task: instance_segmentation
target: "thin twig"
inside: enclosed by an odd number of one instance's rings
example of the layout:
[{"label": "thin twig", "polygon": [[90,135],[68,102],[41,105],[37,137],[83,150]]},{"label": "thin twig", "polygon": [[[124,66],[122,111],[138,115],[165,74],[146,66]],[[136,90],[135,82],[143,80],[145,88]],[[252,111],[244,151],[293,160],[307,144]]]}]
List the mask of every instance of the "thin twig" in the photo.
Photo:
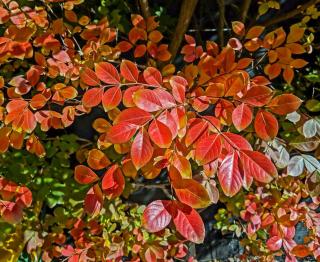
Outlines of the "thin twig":
[{"label": "thin twig", "polygon": [[242,22],[246,22],[245,21],[247,17],[248,12],[250,8],[251,2],[253,0],[244,0],[241,7],[240,14],[240,18]]},{"label": "thin twig", "polygon": [[169,46],[169,51],[170,51],[172,55],[171,60],[174,60],[175,56],[176,56],[184,36],[185,32],[186,32],[198,1],[199,0],[184,0],[181,6],[178,22],[174,33],[173,33],[171,42]]},{"label": "thin twig", "polygon": [[304,4],[299,6],[293,10],[284,14],[274,16],[274,18],[266,21],[265,22],[261,24],[265,26],[270,26],[276,24],[294,17],[300,14],[308,8],[313,5],[320,3],[320,0],[310,0]]},{"label": "thin twig", "polygon": [[[72,32],[66,27],[66,28],[68,32],[71,36],[75,43],[78,49],[78,53],[80,54],[81,57],[83,55],[83,51],[82,51],[81,47],[75,37],[74,37]],[[52,8],[43,0],[42,1],[44,4],[49,10],[55,18],[59,18],[58,17],[54,12]],[[62,41],[64,45],[65,46],[67,45],[65,44],[63,39],[60,35]]]},{"label": "thin twig", "polygon": [[225,18],[225,5],[224,0],[217,0],[217,1],[219,8],[219,13],[218,30],[218,36],[221,48],[222,47],[224,46],[224,32]]},{"label": "thin twig", "polygon": [[147,18],[151,16],[151,13],[149,5],[148,0],[139,0],[139,2],[142,14],[144,18]]}]

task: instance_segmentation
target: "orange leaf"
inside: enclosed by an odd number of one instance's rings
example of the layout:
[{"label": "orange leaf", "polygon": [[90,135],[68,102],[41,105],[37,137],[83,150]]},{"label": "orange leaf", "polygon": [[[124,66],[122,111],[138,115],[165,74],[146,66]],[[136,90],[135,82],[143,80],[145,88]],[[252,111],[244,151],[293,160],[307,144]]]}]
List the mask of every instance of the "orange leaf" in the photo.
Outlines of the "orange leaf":
[{"label": "orange leaf", "polygon": [[305,29],[300,27],[296,24],[297,25],[294,25],[290,27],[290,31],[287,37],[287,43],[291,43],[298,42],[303,37],[305,30]]},{"label": "orange leaf", "polygon": [[107,157],[103,152],[97,149],[93,149],[89,151],[89,152],[87,160],[88,165],[93,169],[98,170],[105,168],[112,163],[110,161]]},{"label": "orange leaf", "polygon": [[109,122],[105,119],[101,118],[96,118],[98,119],[95,119],[92,125],[95,130],[100,133],[104,133],[108,131],[109,130],[111,126]]},{"label": "orange leaf", "polygon": [[104,108],[105,111],[107,111],[111,110],[115,108],[120,104],[122,97],[121,91],[120,87],[116,86],[117,87],[112,87],[108,89],[107,90],[104,94],[102,98],[102,104]]},{"label": "orange leaf", "polygon": [[237,68],[238,69],[245,69],[252,63],[253,59],[249,58],[242,58],[238,61]]},{"label": "orange leaf", "polygon": [[296,43],[289,43],[291,44],[286,44],[286,47],[289,48],[292,54],[301,54],[306,52],[305,48],[301,45]]},{"label": "orange leaf", "polygon": [[204,208],[210,205],[211,202],[208,194],[205,188],[198,182],[192,179],[182,179],[180,180],[174,180],[173,183],[173,187],[178,198],[181,202],[186,204],[194,208]]},{"label": "orange leaf", "polygon": [[275,78],[280,75],[281,71],[281,65],[277,63],[275,63],[271,65],[271,64],[266,65],[264,69],[265,74],[268,75],[269,79],[271,79],[271,80]]},{"label": "orange leaf", "polygon": [[246,39],[250,39],[257,38],[261,35],[265,28],[264,26],[255,26],[251,28],[250,28],[245,37]]},{"label": "orange leaf", "polygon": [[96,64],[95,65],[95,71],[98,78],[102,81],[108,84],[118,84],[120,83],[120,79],[119,74],[117,70],[111,63],[105,62],[101,62]]},{"label": "orange leaf", "polygon": [[120,196],[122,193],[124,189],[125,185],[125,180],[121,171],[118,165],[112,165],[105,174],[102,180],[102,189],[103,191],[106,195],[108,199],[113,199]]},{"label": "orange leaf", "polygon": [[257,113],[254,124],[255,132],[257,133],[258,137],[266,141],[271,140],[276,137],[279,128],[277,119],[274,116],[274,115],[266,111],[262,110],[261,110]]},{"label": "orange leaf", "polygon": [[272,91],[269,87],[262,85],[255,85],[250,88],[241,100],[242,101],[250,105],[259,107],[263,106],[269,102],[272,96]]},{"label": "orange leaf", "polygon": [[235,34],[242,36],[244,35],[245,31],[245,26],[242,22],[238,21],[234,21],[233,23],[232,21],[232,28]]},{"label": "orange leaf", "polygon": [[308,64],[308,62],[302,59],[294,59],[290,64],[291,67],[299,69],[302,68]]},{"label": "orange leaf", "polygon": [[134,51],[134,57],[137,58],[141,57],[146,53],[147,49],[146,45],[142,44],[138,45],[137,45]]},{"label": "orange leaf", "polygon": [[145,131],[141,130],[136,136],[132,144],[131,149],[131,158],[134,165],[137,170],[144,166],[151,160],[153,153],[153,148],[152,146],[148,135]]},{"label": "orange leaf", "polygon": [[148,131],[149,134],[151,139],[155,144],[161,148],[169,148],[171,144],[172,140],[172,135],[170,130],[168,126],[157,120],[153,120],[150,125]]},{"label": "orange leaf", "polygon": [[218,158],[222,149],[222,147],[221,140],[219,135],[214,134],[207,137],[203,138],[196,144],[195,153],[195,158],[199,165],[203,165],[213,161]]},{"label": "orange leaf", "polygon": [[295,256],[301,258],[303,258],[309,255],[310,255],[311,252],[309,248],[305,245],[297,245],[293,247],[290,252],[291,253]]},{"label": "orange leaf", "polygon": [[289,84],[291,84],[292,81],[294,76],[294,72],[293,69],[287,66],[284,70],[283,73],[283,77],[285,81]]},{"label": "orange leaf", "polygon": [[80,78],[82,82],[90,86],[95,86],[100,85],[100,83],[99,79],[94,71],[87,67],[86,67],[81,71],[80,76]]},{"label": "orange leaf", "polygon": [[37,94],[33,96],[30,102],[30,106],[34,109],[39,109],[45,106],[47,102],[47,100],[45,96],[41,94]]},{"label": "orange leaf", "polygon": [[90,184],[98,180],[99,179],[97,175],[89,168],[83,165],[80,165],[76,166],[74,174],[75,178],[76,181],[81,184]]},{"label": "orange leaf", "polygon": [[186,178],[187,179],[192,178],[192,174],[191,165],[188,159],[181,155],[175,154],[174,157],[172,165],[177,169],[180,174],[182,178]]},{"label": "orange leaf", "polygon": [[127,81],[132,82],[137,82],[138,80],[139,75],[139,71],[137,67],[137,65],[132,62],[128,60],[123,60],[120,65],[120,72],[121,74]]},{"label": "orange leaf", "polygon": [[252,111],[250,107],[243,103],[238,106],[235,109],[232,114],[232,120],[234,125],[238,131],[241,131],[249,126],[252,121]]},{"label": "orange leaf", "polygon": [[98,184],[96,184],[91,188],[90,188],[85,197],[84,202],[84,209],[89,215],[93,216],[93,217],[98,215],[99,214],[103,204],[103,197],[102,192]]},{"label": "orange leaf", "polygon": [[285,115],[292,112],[296,111],[300,106],[302,102],[303,101],[296,96],[292,94],[282,94],[272,99],[268,105],[268,106],[272,112],[273,112],[280,115]]},{"label": "orange leaf", "polygon": [[103,88],[92,88],[88,90],[84,93],[84,94],[82,98],[82,102],[85,107],[93,107],[97,106],[101,102],[103,95]]}]

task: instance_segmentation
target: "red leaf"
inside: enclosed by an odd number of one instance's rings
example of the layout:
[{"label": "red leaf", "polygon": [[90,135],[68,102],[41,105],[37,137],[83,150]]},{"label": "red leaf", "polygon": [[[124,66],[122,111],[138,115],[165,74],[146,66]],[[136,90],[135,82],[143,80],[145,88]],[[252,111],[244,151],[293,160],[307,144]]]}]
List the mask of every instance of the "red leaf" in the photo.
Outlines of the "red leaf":
[{"label": "red leaf", "polygon": [[161,87],[162,81],[162,76],[159,70],[153,67],[149,67],[145,69],[143,73],[143,76],[146,82],[147,83],[153,86],[160,87]]},{"label": "red leaf", "polygon": [[280,249],[282,245],[282,239],[278,236],[274,236],[269,239],[268,239],[266,243],[269,250],[274,251],[276,251]]},{"label": "red leaf", "polygon": [[104,94],[102,98],[102,104],[104,108],[105,111],[107,111],[111,110],[115,108],[120,104],[122,97],[121,91],[120,87],[116,86],[117,87],[112,87],[107,90]]},{"label": "red leaf", "polygon": [[108,84],[119,84],[120,82],[120,78],[117,69],[111,64],[107,62],[100,62],[95,65],[95,70],[98,78],[102,81]]},{"label": "red leaf", "polygon": [[3,24],[9,20],[10,16],[9,11],[2,7],[0,7],[0,24]]},{"label": "red leaf", "polygon": [[95,86],[100,85],[100,83],[99,79],[94,71],[87,67],[86,66],[82,72],[81,70],[80,77],[81,81],[89,86]]},{"label": "red leaf", "polygon": [[229,46],[235,50],[237,50],[237,51],[242,49],[243,45],[242,47],[242,44],[239,39],[235,38],[230,38],[228,42],[228,46]]},{"label": "red leaf", "polygon": [[141,109],[137,108],[130,108],[122,111],[117,117],[115,121],[115,123],[127,122],[128,123],[141,126],[143,125],[152,119],[152,115],[149,113]]},{"label": "red leaf", "polygon": [[232,120],[234,125],[238,131],[241,131],[248,127],[252,121],[252,111],[250,107],[243,103],[238,106],[235,109],[232,114]]},{"label": "red leaf", "polygon": [[196,145],[195,152],[195,158],[199,165],[204,165],[218,158],[220,154],[222,148],[220,136],[216,134],[214,134],[200,140]]},{"label": "red leaf", "polygon": [[255,151],[251,151],[244,150],[240,151],[240,158],[242,165],[243,171],[245,176],[252,176],[256,180],[263,183],[268,183],[272,181],[274,177],[278,174],[276,168],[269,158],[268,158],[263,154],[259,152]]},{"label": "red leaf", "polygon": [[100,104],[101,100],[102,100],[103,92],[103,88],[92,88],[88,90],[84,93],[82,100],[82,102],[84,106],[89,108],[94,107]]},{"label": "red leaf", "polygon": [[233,196],[237,193],[238,193],[242,186],[242,177],[240,173],[239,166],[239,158],[237,152],[230,152],[225,158],[222,162],[220,167],[218,171],[218,178],[222,189],[226,196],[232,197]]},{"label": "red leaf", "polygon": [[268,87],[266,86],[256,85],[252,87],[251,87],[244,96],[241,100],[242,101],[250,105],[259,107],[263,106],[269,102],[272,96],[272,90]]},{"label": "red leaf", "polygon": [[96,184],[91,188],[90,188],[84,200],[84,209],[89,215],[96,216],[99,214],[103,204],[103,197],[102,192],[98,184]]},{"label": "red leaf", "polygon": [[162,88],[158,88],[154,90],[155,95],[156,95],[160,102],[161,106],[164,110],[166,108],[168,109],[176,106],[176,104],[173,96],[167,91]]},{"label": "red leaf", "polygon": [[249,142],[243,137],[237,134],[232,133],[228,132],[223,132],[225,133],[222,133],[221,137],[224,138],[224,145],[228,152],[234,151],[234,149],[250,150],[251,152],[252,148]]},{"label": "red leaf", "polygon": [[128,142],[134,135],[136,132],[138,128],[138,126],[127,122],[121,122],[113,126],[108,130],[107,135],[108,141],[109,141],[114,144],[119,144]]},{"label": "red leaf", "polygon": [[192,126],[188,131],[185,138],[185,143],[187,147],[188,147],[197,141],[208,129],[208,122],[204,121],[200,121],[200,122]]},{"label": "red leaf", "polygon": [[177,102],[182,103],[184,103],[185,99],[185,94],[188,83],[186,79],[180,76],[172,76],[169,81],[172,88],[172,93]]},{"label": "red leaf", "polygon": [[278,122],[274,115],[266,111],[262,110],[261,110],[257,113],[254,124],[255,132],[256,132],[258,137],[266,141],[271,140],[276,137],[279,128],[278,126]]},{"label": "red leaf", "polygon": [[91,169],[83,165],[78,165],[77,167],[76,165],[74,176],[75,174],[75,179],[78,183],[83,184],[90,184],[98,180],[99,178]]},{"label": "red leaf", "polygon": [[153,120],[150,125],[148,131],[149,134],[152,141],[161,148],[169,148],[171,144],[172,140],[172,135],[170,129],[166,125],[161,122],[157,120]]},{"label": "red leaf", "polygon": [[16,198],[16,203],[23,206],[24,207],[30,207],[32,203],[32,192],[26,187],[22,186],[18,186],[16,192],[18,194]]},{"label": "red leaf", "polygon": [[137,85],[138,86],[132,86],[126,89],[123,94],[123,103],[125,107],[134,107],[135,105],[134,101],[133,100],[133,94],[140,89],[143,89],[144,87],[140,85],[141,86]]},{"label": "red leaf", "polygon": [[22,206],[16,203],[11,202],[2,200],[0,204],[1,217],[4,221],[8,223],[15,224],[21,222],[21,221],[23,217],[23,211]]},{"label": "red leaf", "polygon": [[145,131],[141,130],[136,136],[132,144],[131,149],[131,158],[134,165],[137,170],[144,166],[151,160],[153,153],[153,148],[150,141],[148,134]]},{"label": "red leaf", "polygon": [[126,41],[122,41],[118,43],[117,46],[120,50],[121,52],[125,52],[129,51],[132,47],[132,44]]},{"label": "red leaf", "polygon": [[179,172],[182,178],[186,178],[187,179],[192,178],[192,172],[190,163],[188,159],[186,159],[186,157],[181,155],[175,154],[174,157],[173,161],[173,165]]},{"label": "red leaf", "polygon": [[139,75],[139,71],[136,65],[132,62],[128,60],[123,60],[120,65],[120,72],[123,77],[128,81],[131,82],[137,82],[138,80]]},{"label": "red leaf", "polygon": [[109,168],[107,172],[105,174],[102,180],[102,187],[103,191],[109,199],[113,199],[120,196],[124,190],[125,182],[123,175],[118,165],[113,165],[113,166]]},{"label": "red leaf", "polygon": [[173,139],[177,136],[178,132],[178,123],[177,123],[172,115],[172,111],[171,113],[167,110],[166,110],[156,119],[166,125],[170,130],[172,135],[172,139]]},{"label": "red leaf", "polygon": [[285,115],[292,112],[296,111],[300,106],[302,102],[303,101],[296,96],[292,94],[282,94],[284,95],[280,95],[272,99],[268,105],[268,106],[272,112],[281,115]]},{"label": "red leaf", "polygon": [[134,57],[136,58],[141,57],[146,53],[147,49],[146,45],[142,44],[138,45],[137,45],[134,51]]},{"label": "red leaf", "polygon": [[198,244],[203,243],[205,234],[205,230],[203,222],[199,214],[192,208],[184,204],[175,201],[176,213],[173,218],[173,221],[175,225],[178,232],[184,237],[188,240],[190,241]]},{"label": "red leaf", "polygon": [[142,219],[143,226],[150,232],[157,232],[165,228],[170,222],[172,218],[172,217],[169,211],[172,202],[168,200],[157,200],[152,202],[148,205],[144,211]]},{"label": "red leaf", "polygon": [[162,107],[161,103],[156,94],[153,90],[146,89],[143,89],[136,91],[133,96],[133,100],[137,107],[148,112],[153,112],[158,111],[162,109]]},{"label": "red leaf", "polygon": [[204,208],[210,205],[211,202],[208,194],[205,188],[198,182],[192,179],[183,179],[179,180],[174,180],[173,182],[173,186],[176,194],[178,198],[181,202],[186,204],[194,208]]}]

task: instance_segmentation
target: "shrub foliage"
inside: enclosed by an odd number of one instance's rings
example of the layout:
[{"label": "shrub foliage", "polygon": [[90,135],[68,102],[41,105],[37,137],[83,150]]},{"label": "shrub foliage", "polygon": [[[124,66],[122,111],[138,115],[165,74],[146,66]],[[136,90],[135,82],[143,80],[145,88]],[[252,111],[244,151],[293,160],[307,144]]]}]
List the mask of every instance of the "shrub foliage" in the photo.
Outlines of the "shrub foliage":
[{"label": "shrub foliage", "polygon": [[[319,174],[319,119],[310,117],[304,108],[298,111],[303,101],[297,95],[274,88],[274,83],[292,84],[299,69],[307,65],[306,56],[313,49],[305,27],[300,24],[293,24],[287,32],[281,27],[271,29],[258,25],[248,28],[241,22],[232,22],[233,36],[223,48],[211,40],[200,46],[191,35],[185,35],[185,44],[181,50],[183,61],[178,70],[171,62],[171,55],[160,31],[156,17],[131,16],[132,28],[126,35],[111,27],[107,18],[96,20],[78,13],[83,3],[76,1],[46,0],[34,6],[8,0],[3,0],[0,6],[0,23],[3,28],[0,40],[0,122],[0,152],[4,153],[1,158],[0,196],[0,213],[4,230],[0,253],[14,262],[23,250],[35,260],[49,261],[62,257],[70,261],[120,261],[125,255],[132,261],[170,261],[188,256],[188,243],[203,243],[206,229],[199,213],[220,201],[226,204],[226,209],[221,209],[216,216],[216,227],[224,231],[235,231],[246,247],[244,256],[259,256],[267,259],[285,253],[287,261],[296,261],[296,257],[313,256],[320,259]],[[65,135],[59,129],[72,133],[73,122],[82,123],[85,115],[92,115],[96,111],[103,112],[103,117],[96,117],[91,123],[97,135],[94,140],[79,138],[73,134]],[[145,207],[130,200],[130,195],[140,188],[161,188],[166,198],[153,200]],[[295,241],[295,227],[302,223],[308,232],[301,244]]]}]

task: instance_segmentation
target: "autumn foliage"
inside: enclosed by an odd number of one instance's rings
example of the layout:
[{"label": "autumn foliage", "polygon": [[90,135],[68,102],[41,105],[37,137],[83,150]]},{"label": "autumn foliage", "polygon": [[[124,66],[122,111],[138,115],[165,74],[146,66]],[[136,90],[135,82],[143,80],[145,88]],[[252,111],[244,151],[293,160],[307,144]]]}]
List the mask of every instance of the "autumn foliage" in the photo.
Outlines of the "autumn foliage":
[{"label": "autumn foliage", "polygon": [[[220,196],[231,198],[244,191],[246,195],[240,217],[246,225],[242,231],[249,236],[244,243],[260,230],[265,230],[266,237],[262,240],[265,250],[259,252],[253,248],[253,255],[266,256],[281,255],[280,249],[286,254],[288,261],[296,261],[295,257],[313,256],[320,259],[319,197],[313,194],[311,203],[300,200],[310,196],[310,192],[304,183],[295,177],[297,172],[286,165],[281,167],[268,149],[273,147],[274,141],[282,141],[285,149],[290,144],[280,134],[287,116],[298,111],[303,101],[298,96],[274,88],[273,81],[282,81],[291,85],[298,70],[306,66],[305,55],[311,51],[310,43],[304,41],[305,29],[297,24],[291,26],[287,33],[282,27],[271,30],[262,26],[247,28],[240,22],[232,22],[233,36],[225,47],[219,47],[215,42],[207,41],[204,46],[198,45],[192,35],[185,35],[185,43],[181,50],[184,63],[178,70],[170,61],[171,57],[155,16],[145,19],[139,15],[131,15],[132,28],[125,37],[109,26],[108,20],[93,21],[87,16],[78,17],[76,10],[79,1],[45,1],[36,7],[19,6],[19,1],[4,0],[0,5],[0,24],[6,28],[0,39],[0,62],[2,69],[0,79],[0,152],[25,149],[41,158],[46,156],[45,141],[52,130],[67,129],[78,119],[98,109],[104,111],[104,117],[94,119],[92,125],[98,135],[96,141],[84,144],[77,150],[73,177],[80,186],[86,186],[86,194],[82,202],[83,212],[64,223],[72,242],[62,232],[41,236],[42,261],[50,261],[54,258],[64,257],[71,261],[120,261],[123,256],[130,256],[131,261],[169,261],[187,256],[188,241],[199,244],[205,240],[205,227],[199,212],[218,202]],[[132,207],[125,204],[129,195],[139,188],[138,184],[153,182],[160,177],[165,177],[165,183],[160,185],[170,196],[166,199],[160,199],[150,202],[143,211],[129,218],[131,230],[123,228],[112,239],[114,246],[104,240],[105,230],[109,226],[105,206],[122,198],[126,211]],[[32,193],[28,188],[0,177],[0,213],[3,220],[10,223],[20,223],[32,202]],[[312,233],[303,245],[293,241],[296,223],[304,223]],[[299,174],[310,175],[320,169],[318,161],[313,156]],[[306,117],[292,125],[292,132],[296,132],[310,118]],[[54,10],[59,2],[63,8],[63,17],[55,17]]]}]

